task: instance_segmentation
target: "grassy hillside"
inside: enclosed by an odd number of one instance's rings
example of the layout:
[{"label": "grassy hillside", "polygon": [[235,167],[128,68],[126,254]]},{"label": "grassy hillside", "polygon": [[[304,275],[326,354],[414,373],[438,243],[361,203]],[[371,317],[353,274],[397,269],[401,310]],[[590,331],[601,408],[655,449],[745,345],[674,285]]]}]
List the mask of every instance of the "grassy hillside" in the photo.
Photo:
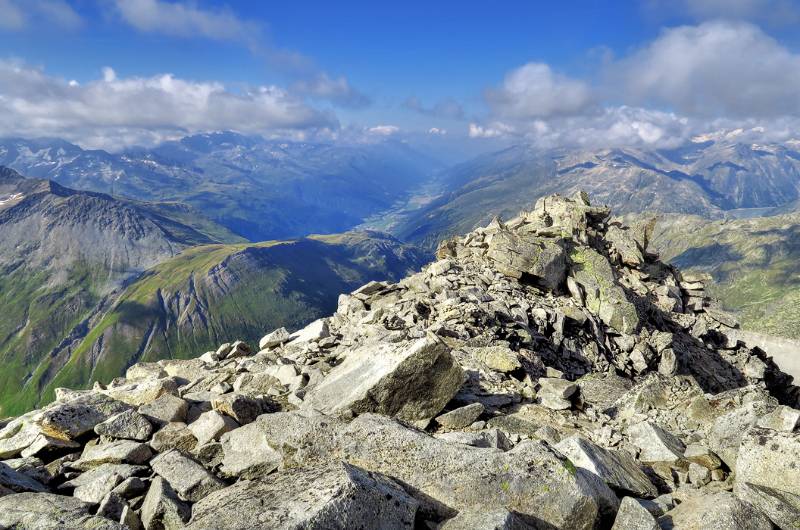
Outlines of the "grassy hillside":
[{"label": "grassy hillside", "polygon": [[[193,247],[147,271],[115,297],[106,310],[98,312],[63,359],[47,358],[34,367],[24,364],[4,370],[0,396],[1,414],[15,414],[52,399],[55,387],[86,387],[96,380],[105,382],[122,374],[132,363],[167,358],[193,358],[223,342],[239,339],[255,342],[268,331],[279,326],[297,328],[336,309],[337,296],[373,279],[400,279],[426,262],[423,254],[379,233],[348,233],[331,236],[318,236],[292,241],[251,244],[207,245]],[[92,289],[76,285],[76,293],[89,293]],[[32,293],[20,292],[21,299],[29,299]],[[85,302],[89,307],[94,299]]]},{"label": "grassy hillside", "polygon": [[800,339],[800,213],[776,216],[711,222],[698,217],[686,216],[662,216],[656,228],[654,243],[664,257],[682,269],[703,270],[711,274],[716,282],[710,287],[713,295],[719,298],[725,308],[737,314],[744,329],[776,336]]}]

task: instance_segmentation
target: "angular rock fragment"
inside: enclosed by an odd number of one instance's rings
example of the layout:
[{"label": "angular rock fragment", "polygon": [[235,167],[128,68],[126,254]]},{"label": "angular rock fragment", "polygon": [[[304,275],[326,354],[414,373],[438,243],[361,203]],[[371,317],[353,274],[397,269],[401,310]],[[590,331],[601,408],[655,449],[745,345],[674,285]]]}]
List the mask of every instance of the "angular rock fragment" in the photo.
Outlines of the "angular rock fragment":
[{"label": "angular rock fragment", "polygon": [[238,424],[243,425],[252,422],[263,412],[263,408],[261,400],[252,397],[244,394],[236,393],[230,393],[214,398],[211,402],[213,409],[234,419]]},{"label": "angular rock fragment", "polygon": [[624,497],[621,503],[612,528],[611,530],[661,530],[661,528],[653,515],[636,499],[632,497]]},{"label": "angular rock fragment", "polygon": [[463,381],[463,371],[451,355],[447,346],[437,338],[428,336],[410,344],[392,344],[371,346],[350,352],[344,362],[333,369],[323,381],[306,395],[304,406],[315,409],[328,414],[349,409],[356,413],[373,412],[408,420],[422,420],[434,417],[456,393]]},{"label": "angular rock fragment", "polygon": [[480,415],[484,412],[485,408],[481,403],[474,403],[469,405],[463,406],[436,417],[436,422],[445,428],[454,429],[459,429],[467,427],[476,421]]},{"label": "angular rock fragment", "polygon": [[166,480],[182,500],[195,502],[203,498],[213,491],[223,488],[226,484],[209,472],[200,464],[176,450],[171,450],[160,454],[150,462],[153,471]]},{"label": "angular rock fragment", "polygon": [[632,444],[640,449],[639,460],[646,462],[673,462],[679,460],[683,455],[685,447],[681,441],[671,434],[652,422],[647,421],[632,425],[628,429],[628,435]]},{"label": "angular rock fragment", "polygon": [[114,416],[95,426],[94,430],[96,434],[121,439],[127,439],[137,441],[146,441],[150,439],[153,431],[153,426],[146,418],[134,410],[131,409]]},{"label": "angular rock fragment", "polygon": [[281,344],[288,342],[290,338],[290,334],[285,328],[281,327],[266,335],[259,341],[259,348],[262,350],[272,348]]},{"label": "angular rock fragment", "polygon": [[211,441],[218,440],[221,435],[239,427],[239,424],[232,418],[217,411],[213,410],[204,413],[188,427],[197,440],[199,445],[203,445]]},{"label": "angular rock fragment", "polygon": [[69,440],[74,439],[92,431],[96,425],[119,413],[123,412],[131,407],[121,400],[117,400],[100,394],[89,393],[63,403],[57,403],[47,409],[38,420],[44,434],[57,438]]},{"label": "angular rock fragment", "polygon": [[138,412],[153,424],[159,427],[171,422],[182,422],[186,420],[188,409],[188,403],[183,399],[171,394],[166,394],[140,407]]},{"label": "angular rock fragment", "polygon": [[146,444],[141,443],[129,440],[118,440],[111,442],[92,445],[87,445],[84,449],[79,459],[71,465],[77,469],[88,470],[108,463],[115,464],[120,464],[124,463],[137,465],[145,463],[149,461],[153,453],[150,447]]},{"label": "angular rock fragment", "polygon": [[754,530],[772,530],[772,525],[769,519],[750,505],[741,501],[728,491],[709,494],[701,494],[688,497],[676,507],[658,518],[658,522],[663,530],[692,530],[696,529],[737,530],[745,529]]},{"label": "angular rock fragment", "polygon": [[558,443],[555,447],[575,465],[597,475],[614,490],[635,495],[639,497],[654,497],[658,494],[658,490],[647,477],[632,458],[623,452],[615,452],[604,449],[581,437],[573,436]]},{"label": "angular rock fragment", "polygon": [[184,528],[191,515],[191,509],[187,504],[180,500],[167,481],[160,477],[156,477],[152,482],[143,503],[141,510],[141,520],[146,530],[176,530]]}]

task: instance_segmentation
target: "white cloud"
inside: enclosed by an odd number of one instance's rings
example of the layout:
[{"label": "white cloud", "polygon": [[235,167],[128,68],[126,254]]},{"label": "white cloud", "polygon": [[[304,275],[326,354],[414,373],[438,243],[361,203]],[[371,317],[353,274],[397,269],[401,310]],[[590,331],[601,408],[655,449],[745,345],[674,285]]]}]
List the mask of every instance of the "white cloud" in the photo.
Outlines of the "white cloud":
[{"label": "white cloud", "polygon": [[83,21],[76,11],[64,0],[0,0],[0,29],[11,30],[20,30],[30,27],[35,24],[39,26],[45,25],[59,27],[65,29],[77,29],[83,25]]},{"label": "white cloud", "polygon": [[474,123],[470,123],[468,126],[468,136],[471,138],[496,138],[514,132],[513,128],[505,124],[496,122],[490,125],[485,126]]},{"label": "white cloud", "polygon": [[438,136],[443,136],[447,134],[447,130],[435,127],[433,127],[428,130],[428,134]]},{"label": "white cloud", "polygon": [[204,37],[218,40],[247,41],[256,38],[259,28],[254,24],[243,20],[227,9],[213,10],[200,9],[195,3],[168,2],[159,0],[113,0],[116,8],[122,18],[133,27],[145,32],[154,32],[183,37]]},{"label": "white cloud", "polygon": [[232,92],[219,82],[198,82],[181,79],[168,74],[145,77],[120,78],[111,68],[104,69],[102,79],[79,84],[49,76],[41,70],[19,63],[0,60],[0,136],[57,136],[89,146],[96,146],[100,140],[104,147],[120,148],[132,143],[153,143],[163,138],[201,131],[229,129],[252,133],[294,132],[338,127],[338,123],[332,114],[314,109],[298,97],[277,86],[261,86],[238,92]]},{"label": "white cloud", "polygon": [[371,127],[366,130],[373,135],[384,136],[390,136],[395,134],[399,132],[400,128],[394,125],[376,125],[378,126]]},{"label": "white cloud", "polygon": [[553,116],[575,114],[585,111],[592,103],[592,93],[588,84],[583,81],[570,78],[553,72],[549,65],[541,63],[528,63],[510,72],[500,88],[488,90],[486,94],[487,100],[495,115],[517,119],[541,118]]},{"label": "white cloud", "polygon": [[741,22],[713,21],[694,26],[684,26],[665,30],[655,41],[612,67],[610,72],[611,90],[623,93],[629,103],[642,103],[663,106],[691,115],[737,117],[773,117],[789,114],[800,115],[800,55],[791,52],[754,25]]}]

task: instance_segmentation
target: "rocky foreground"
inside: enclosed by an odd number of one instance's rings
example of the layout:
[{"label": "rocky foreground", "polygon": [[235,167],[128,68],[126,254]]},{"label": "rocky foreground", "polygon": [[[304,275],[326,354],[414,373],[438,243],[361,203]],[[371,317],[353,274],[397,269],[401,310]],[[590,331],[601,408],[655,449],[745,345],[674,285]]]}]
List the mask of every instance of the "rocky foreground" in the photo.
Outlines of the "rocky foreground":
[{"label": "rocky foreground", "polygon": [[239,341],[193,359],[136,364],[121,379],[84,391],[59,390],[54,404],[0,424],[0,528],[205,529],[249,528],[380,529],[673,529],[797,528],[800,523],[800,391],[764,353],[732,338],[736,321],[714,307],[704,293],[703,278],[683,275],[646,250],[652,224],[628,228],[609,219],[609,209],[591,206],[585,195],[541,199],[533,210],[505,223],[498,221],[439,247],[438,262],[396,284],[373,282],[340,299],[337,313],[292,334],[281,328],[263,337],[258,351]]}]

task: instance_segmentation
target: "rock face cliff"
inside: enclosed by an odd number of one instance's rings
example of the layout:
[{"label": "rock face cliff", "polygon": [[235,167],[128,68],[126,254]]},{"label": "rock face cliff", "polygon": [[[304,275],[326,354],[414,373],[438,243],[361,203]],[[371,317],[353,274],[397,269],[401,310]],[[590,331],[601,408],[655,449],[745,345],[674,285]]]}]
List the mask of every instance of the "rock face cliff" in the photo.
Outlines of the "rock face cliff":
[{"label": "rock face cliff", "polygon": [[586,195],[540,199],[533,210],[441,244],[437,262],[395,284],[374,281],[339,299],[337,312],[292,334],[280,327],[264,336],[256,347],[242,342],[225,344],[194,359],[136,364],[122,378],[87,391],[58,390],[56,402],[0,426],[0,528],[389,528],[495,529],[794,528],[800,517],[798,389],[764,353],[731,338],[737,323],[706,298],[702,278],[683,275],[647,250],[652,224],[628,227],[609,219],[609,209],[591,206]]}]

